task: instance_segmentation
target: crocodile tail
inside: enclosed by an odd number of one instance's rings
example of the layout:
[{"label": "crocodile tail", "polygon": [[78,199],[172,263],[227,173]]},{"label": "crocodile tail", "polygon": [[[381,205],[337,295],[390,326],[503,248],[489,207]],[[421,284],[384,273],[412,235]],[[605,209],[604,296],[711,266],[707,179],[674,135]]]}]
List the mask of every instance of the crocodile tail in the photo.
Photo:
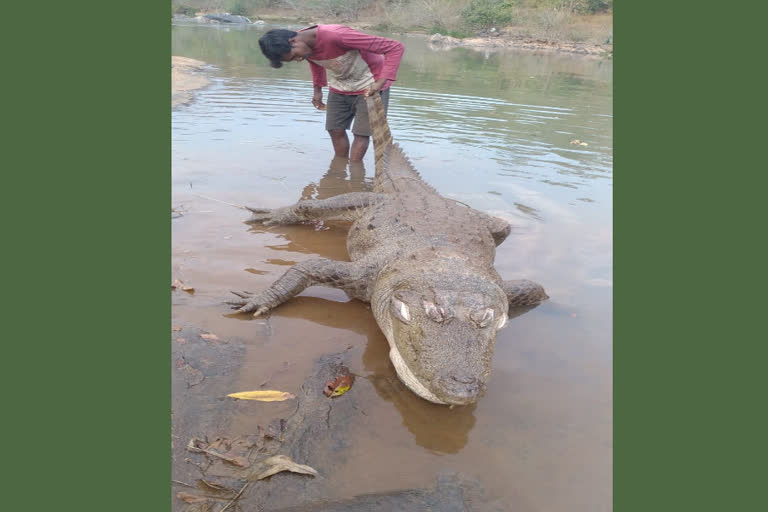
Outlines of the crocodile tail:
[{"label": "crocodile tail", "polygon": [[411,187],[419,183],[421,187],[429,191],[434,192],[433,188],[422,181],[421,177],[407,156],[397,143],[394,143],[389,127],[384,106],[379,94],[366,97],[370,125],[374,148],[376,191],[393,191],[398,190],[399,186],[395,184],[393,180],[403,179],[414,180],[408,182]]},{"label": "crocodile tail", "polygon": [[380,176],[385,171],[385,162],[384,157],[393,140],[388,124],[383,103],[379,94],[366,97],[370,127],[372,135],[374,149],[375,169],[376,176]]}]

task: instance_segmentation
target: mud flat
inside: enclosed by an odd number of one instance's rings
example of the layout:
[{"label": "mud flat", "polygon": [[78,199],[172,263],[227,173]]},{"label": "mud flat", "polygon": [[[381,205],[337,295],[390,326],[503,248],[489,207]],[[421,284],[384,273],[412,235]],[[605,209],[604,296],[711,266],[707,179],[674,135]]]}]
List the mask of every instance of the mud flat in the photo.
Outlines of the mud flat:
[{"label": "mud flat", "polygon": [[177,56],[172,56],[172,108],[192,102],[194,91],[201,89],[209,84],[209,80],[204,74],[205,62],[194,59]]}]

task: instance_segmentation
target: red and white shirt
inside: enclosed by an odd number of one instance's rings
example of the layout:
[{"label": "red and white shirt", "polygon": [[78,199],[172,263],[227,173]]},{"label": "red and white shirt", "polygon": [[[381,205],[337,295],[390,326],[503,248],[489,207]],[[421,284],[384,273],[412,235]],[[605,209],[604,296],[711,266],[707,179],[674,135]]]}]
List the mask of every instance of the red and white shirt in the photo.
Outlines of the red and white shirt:
[{"label": "red and white shirt", "polygon": [[[343,25],[316,25],[302,30],[317,28],[316,37],[311,56],[308,60],[313,78],[313,85],[322,87],[328,86],[331,91],[341,94],[356,95],[363,94],[372,83],[382,77],[391,81],[395,80],[404,50],[402,43],[392,40],[359,32]],[[381,88],[384,90],[389,87],[389,81]]]}]

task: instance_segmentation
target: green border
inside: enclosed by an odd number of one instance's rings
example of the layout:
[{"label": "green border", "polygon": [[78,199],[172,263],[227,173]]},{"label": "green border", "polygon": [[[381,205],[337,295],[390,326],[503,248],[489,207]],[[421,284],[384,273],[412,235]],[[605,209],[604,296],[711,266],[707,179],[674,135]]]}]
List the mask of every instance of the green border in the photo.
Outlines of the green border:
[{"label": "green border", "polygon": [[167,3],[144,0],[114,5],[107,2],[4,6],[3,119],[5,138],[3,146],[4,294],[13,310],[4,308],[3,377],[7,408],[3,412],[6,472],[15,484],[7,483],[4,507],[8,510],[170,510],[171,500],[170,473],[170,213],[170,13]]},{"label": "green border", "polygon": [[764,4],[737,7],[730,4],[657,2],[618,2],[615,8],[614,101],[615,136],[614,223],[615,256],[614,407],[614,509],[621,512],[758,510],[765,509],[765,451],[766,421],[765,376],[766,351],[764,318],[766,253],[764,248],[766,228],[765,82],[755,74],[764,67]]},{"label": "green border", "polygon": [[[25,5],[4,7],[4,101],[3,202],[5,297],[3,360],[5,457],[14,483],[4,502],[26,510],[86,509],[135,511],[170,509],[170,386],[169,382],[170,180],[170,24],[167,4],[144,0],[127,4],[84,2],[42,9]],[[763,55],[747,53],[763,50],[765,7],[621,1],[615,8],[615,463],[614,491],[616,511],[758,510],[764,507],[765,451],[765,305],[765,155]]]}]

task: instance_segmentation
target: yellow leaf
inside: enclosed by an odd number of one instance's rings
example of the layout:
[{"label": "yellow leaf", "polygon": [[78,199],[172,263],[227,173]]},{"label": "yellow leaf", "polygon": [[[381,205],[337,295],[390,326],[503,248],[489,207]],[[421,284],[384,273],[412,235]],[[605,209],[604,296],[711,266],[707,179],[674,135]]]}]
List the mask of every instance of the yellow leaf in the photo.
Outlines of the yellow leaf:
[{"label": "yellow leaf", "polygon": [[257,391],[251,391],[228,394],[227,396],[238,399],[249,400],[255,400],[268,402],[275,401],[283,401],[289,399],[296,398],[296,396],[287,392],[271,390],[259,390]]},{"label": "yellow leaf", "polygon": [[335,389],[331,395],[331,397],[335,397],[339,396],[343,394],[350,389],[351,386],[340,386]]},{"label": "yellow leaf", "polygon": [[182,290],[187,292],[194,293],[195,289],[192,287],[188,286],[181,281],[177,279],[175,280],[174,280],[171,286],[172,289],[176,289],[178,288]]}]

